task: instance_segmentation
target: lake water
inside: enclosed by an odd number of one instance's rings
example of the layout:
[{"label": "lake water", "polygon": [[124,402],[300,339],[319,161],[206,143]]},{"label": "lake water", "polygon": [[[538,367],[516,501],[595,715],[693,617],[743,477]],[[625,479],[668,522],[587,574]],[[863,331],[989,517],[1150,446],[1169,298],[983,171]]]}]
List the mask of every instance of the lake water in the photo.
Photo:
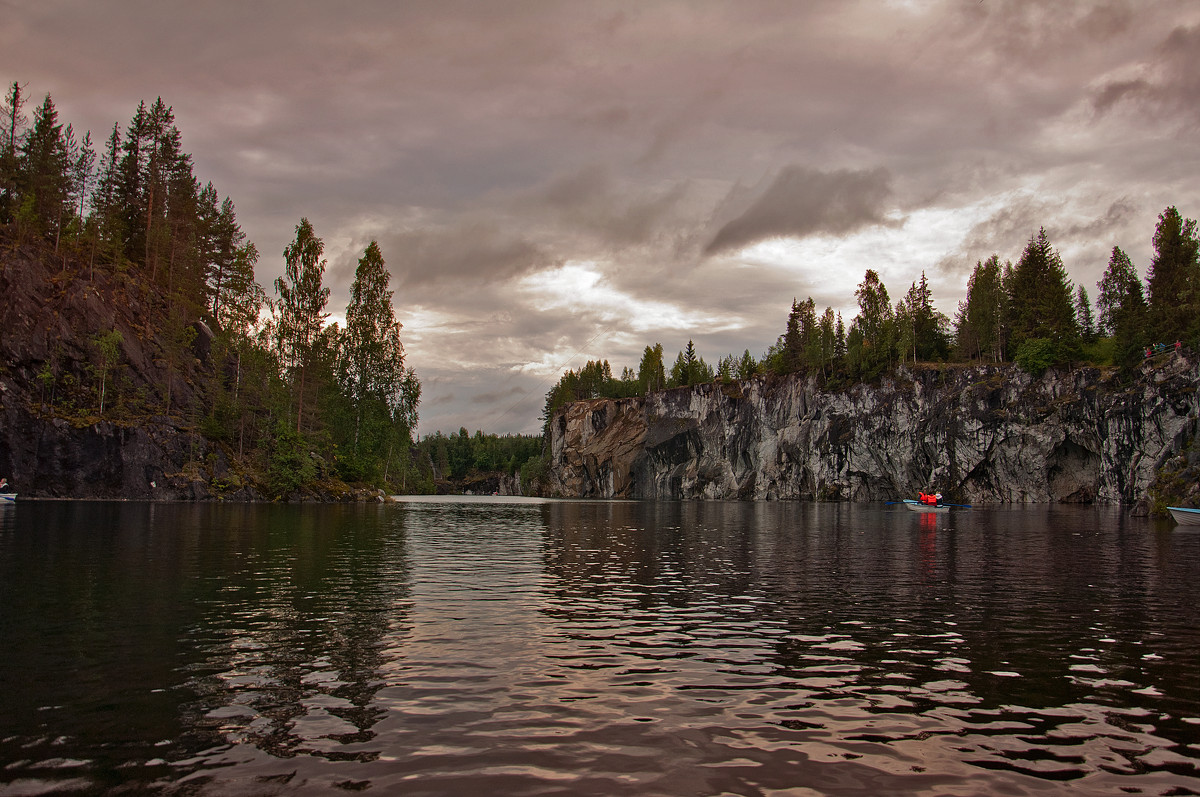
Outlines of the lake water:
[{"label": "lake water", "polygon": [[390,505],[306,506],[27,502],[0,510],[0,794],[132,794],[241,795],[370,793],[416,795],[1045,795],[1200,794],[1200,532],[1107,509],[1071,507],[991,508],[922,517],[897,506],[788,503],[646,503],[428,499]]}]

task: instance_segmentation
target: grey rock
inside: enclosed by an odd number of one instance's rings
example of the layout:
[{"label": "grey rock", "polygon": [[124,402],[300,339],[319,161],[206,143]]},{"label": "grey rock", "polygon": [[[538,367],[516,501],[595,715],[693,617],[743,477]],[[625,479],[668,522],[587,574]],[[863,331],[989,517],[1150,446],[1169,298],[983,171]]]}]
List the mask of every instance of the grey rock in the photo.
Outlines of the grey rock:
[{"label": "grey rock", "polygon": [[1092,368],[1052,370],[1037,379],[1013,366],[903,367],[877,385],[858,385],[843,391],[823,390],[812,377],[770,377],[657,392],[643,398],[586,401],[569,404],[551,420],[549,494],[571,497],[662,499],[791,499],[871,501],[888,500],[936,489],[962,503],[1029,503],[1062,502],[1133,504],[1144,500],[1157,468],[1185,448],[1200,418],[1200,373],[1195,362],[1178,358],[1144,367],[1139,379],[1125,384],[1113,372]]}]

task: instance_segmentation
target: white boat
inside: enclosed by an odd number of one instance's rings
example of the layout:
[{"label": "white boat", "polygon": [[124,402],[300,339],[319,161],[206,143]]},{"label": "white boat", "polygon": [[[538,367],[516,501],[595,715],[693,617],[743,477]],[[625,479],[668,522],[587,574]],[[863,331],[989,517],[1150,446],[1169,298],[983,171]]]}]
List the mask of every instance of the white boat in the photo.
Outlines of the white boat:
[{"label": "white boat", "polygon": [[10,504],[15,502],[17,495],[16,493],[0,493],[0,505]]},{"label": "white boat", "polygon": [[1174,519],[1179,525],[1200,526],[1200,509],[1177,507],[1168,507],[1168,509]]},{"label": "white boat", "polygon": [[942,513],[949,512],[950,507],[946,505],[932,505],[924,504],[916,500],[910,499],[905,499],[903,503],[909,510],[920,513]]}]

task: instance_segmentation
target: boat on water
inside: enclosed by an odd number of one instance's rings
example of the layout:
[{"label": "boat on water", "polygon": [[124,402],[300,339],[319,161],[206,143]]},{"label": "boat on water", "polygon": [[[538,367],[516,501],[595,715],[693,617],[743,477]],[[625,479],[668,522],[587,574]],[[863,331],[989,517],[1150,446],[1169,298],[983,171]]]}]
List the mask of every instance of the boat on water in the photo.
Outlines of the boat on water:
[{"label": "boat on water", "polygon": [[944,513],[949,512],[950,507],[946,505],[936,504],[937,505],[926,504],[913,499],[906,499],[902,502],[909,510],[920,513]]},{"label": "boat on water", "polygon": [[16,493],[0,493],[0,505],[10,504],[15,502],[17,495]]},{"label": "boat on water", "polygon": [[1168,507],[1168,510],[1171,514],[1173,518],[1179,525],[1200,526],[1200,509],[1177,507]]}]

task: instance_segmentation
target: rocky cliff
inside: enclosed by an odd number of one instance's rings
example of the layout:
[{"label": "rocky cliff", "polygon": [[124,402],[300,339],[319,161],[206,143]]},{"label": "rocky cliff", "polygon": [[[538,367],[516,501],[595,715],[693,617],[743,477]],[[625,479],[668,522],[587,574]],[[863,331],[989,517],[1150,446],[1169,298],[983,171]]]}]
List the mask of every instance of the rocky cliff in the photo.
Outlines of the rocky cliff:
[{"label": "rocky cliff", "polygon": [[[119,498],[205,499],[219,492],[231,498],[259,498],[253,489],[239,485],[226,452],[197,433],[185,419],[197,402],[196,376],[213,373],[208,351],[213,335],[203,323],[193,323],[188,335],[192,342],[180,355],[169,357],[159,337],[150,330],[149,319],[164,316],[169,309],[162,293],[125,271],[92,270],[70,258],[53,256],[37,245],[21,247],[0,239],[0,289],[6,299],[0,306],[0,473],[21,496]],[[94,337],[112,330],[121,334],[117,361],[105,373],[108,406],[103,414],[96,409],[101,379],[101,361]],[[126,405],[156,408],[156,413],[133,411]]]},{"label": "rocky cliff", "polygon": [[[212,330],[188,310],[186,297],[175,297],[133,266],[92,268],[83,256],[57,253],[38,241],[18,242],[0,225],[0,387],[0,474],[21,497],[150,499],[157,500],[262,500],[276,496],[264,483],[261,464],[201,434],[199,426],[214,402],[205,392],[220,380],[228,381],[235,366],[232,360],[217,361]],[[287,494],[288,501],[381,500],[380,491],[343,484],[324,460],[310,452],[317,479]],[[99,339],[118,333],[115,357],[106,363]]]},{"label": "rocky cliff", "polygon": [[663,391],[644,398],[579,402],[569,405],[551,420],[549,493],[576,498],[891,500],[934,488],[964,503],[1094,502],[1132,504],[1145,499],[1158,467],[1189,444],[1200,419],[1200,369],[1194,360],[1167,356],[1146,364],[1133,382],[1094,368],[1052,371],[1037,379],[1011,365],[904,369],[877,385],[858,385],[843,391],[822,390],[812,378],[768,378]]}]

